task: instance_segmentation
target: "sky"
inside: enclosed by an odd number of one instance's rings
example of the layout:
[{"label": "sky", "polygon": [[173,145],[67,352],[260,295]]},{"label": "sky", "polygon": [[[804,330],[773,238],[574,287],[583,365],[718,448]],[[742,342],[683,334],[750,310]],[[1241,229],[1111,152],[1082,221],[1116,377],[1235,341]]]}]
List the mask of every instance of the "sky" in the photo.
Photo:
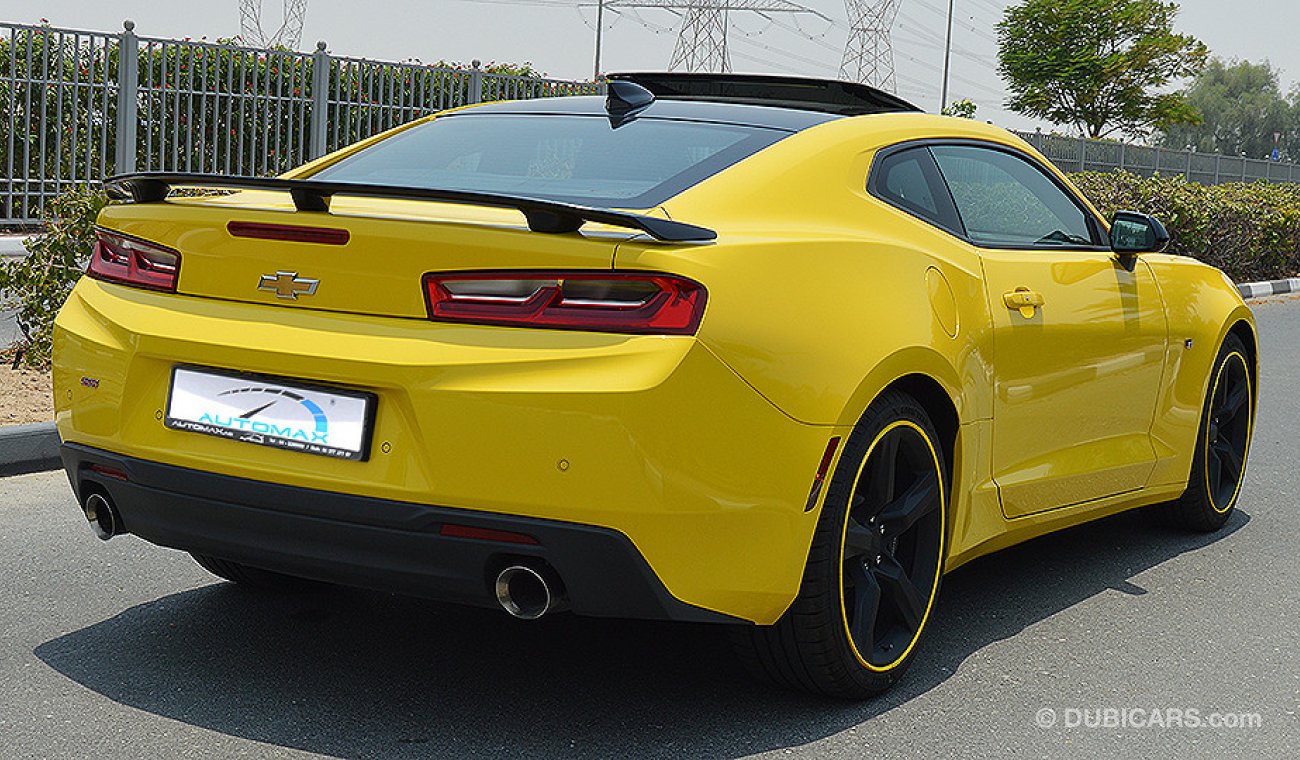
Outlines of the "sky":
[{"label": "sky", "polygon": [[[560,78],[591,79],[594,61],[596,0],[309,0],[301,48],[310,51],[322,39],[335,54],[389,60],[530,62],[541,71]],[[795,0],[831,19],[809,14],[770,15],[732,12],[729,40],[734,71],[836,77],[848,31],[843,0]],[[125,17],[135,20],[137,34],[158,37],[230,37],[240,33],[238,0],[160,3],[155,0],[0,0],[0,22],[38,23],[43,17],[57,27],[118,32]],[[1300,80],[1300,50],[1295,33],[1300,27],[1300,3],[1295,0],[1182,0],[1177,28],[1204,41],[1214,54],[1226,59],[1269,60],[1280,72],[1284,91]],[[1005,92],[996,71],[995,24],[1009,0],[955,0],[950,101],[967,97],[979,105],[978,117],[1010,128],[1031,129],[1041,124],[1002,109]],[[927,110],[938,110],[947,0],[901,0],[893,35],[899,94]],[[666,70],[680,19],[668,10],[652,8],[605,14],[602,70]],[[280,24],[283,0],[263,0],[262,18],[269,32]]]}]

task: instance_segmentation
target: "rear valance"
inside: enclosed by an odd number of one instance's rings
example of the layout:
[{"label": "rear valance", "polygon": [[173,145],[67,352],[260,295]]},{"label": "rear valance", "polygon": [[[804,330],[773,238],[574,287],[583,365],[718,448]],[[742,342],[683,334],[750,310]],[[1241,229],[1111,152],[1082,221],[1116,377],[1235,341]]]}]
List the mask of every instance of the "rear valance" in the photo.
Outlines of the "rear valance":
[{"label": "rear valance", "polygon": [[186,187],[245,190],[278,190],[290,193],[297,211],[327,212],[332,196],[342,196],[420,200],[459,204],[517,209],[524,214],[531,230],[546,233],[565,233],[577,231],[586,221],[643,231],[656,240],[666,242],[708,242],[717,238],[713,230],[685,223],[629,212],[583,206],[555,201],[490,193],[292,179],[183,173],[150,172],[115,176],[105,180],[104,187],[110,198],[141,203],[159,202],[165,199],[174,187]]}]

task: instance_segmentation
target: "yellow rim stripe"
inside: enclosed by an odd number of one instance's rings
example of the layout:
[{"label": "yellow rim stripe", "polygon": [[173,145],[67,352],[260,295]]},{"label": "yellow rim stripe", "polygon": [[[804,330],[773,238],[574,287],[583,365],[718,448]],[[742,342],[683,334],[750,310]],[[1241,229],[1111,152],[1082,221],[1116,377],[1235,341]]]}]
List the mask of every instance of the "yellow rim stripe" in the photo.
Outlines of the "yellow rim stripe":
[{"label": "yellow rim stripe", "polygon": [[1248,420],[1247,439],[1241,469],[1232,495],[1224,507],[1220,509],[1215,503],[1213,491],[1210,485],[1208,466],[1209,450],[1210,443],[1208,433],[1209,417],[1206,421],[1206,434],[1203,460],[1206,492],[1210,505],[1219,514],[1227,512],[1234,504],[1244,479],[1245,464],[1253,433],[1253,401],[1249,367],[1244,356],[1239,352],[1234,351],[1227,355],[1217,374],[1209,396],[1211,405],[1219,383],[1232,358],[1236,357],[1241,363],[1244,371],[1247,388],[1247,407]]},{"label": "yellow rim stripe", "polygon": [[[861,665],[873,671],[882,672],[890,670],[907,657],[918,641],[934,602],[942,570],[946,537],[946,499],[943,474],[935,448],[929,437],[921,427],[908,420],[898,420],[885,427],[870,444],[855,474],[854,487],[849,496],[841,539],[838,566],[841,614],[845,631],[851,650]],[[940,542],[934,579],[925,611],[917,631],[908,645],[896,659],[884,666],[874,665],[864,658],[856,645],[848,621],[843,579],[844,553],[851,507],[862,472],[877,444],[891,431],[900,427],[909,427],[916,431],[926,443],[931,455],[939,481],[940,507]]]}]

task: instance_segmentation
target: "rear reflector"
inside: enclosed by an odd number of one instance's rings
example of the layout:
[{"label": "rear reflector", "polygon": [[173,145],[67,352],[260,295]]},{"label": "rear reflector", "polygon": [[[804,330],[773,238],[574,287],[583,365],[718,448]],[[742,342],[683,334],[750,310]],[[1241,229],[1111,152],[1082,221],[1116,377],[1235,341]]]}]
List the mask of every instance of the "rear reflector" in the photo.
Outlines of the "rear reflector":
[{"label": "rear reflector", "polygon": [[539,541],[530,535],[514,532],[452,524],[443,524],[439,531],[442,536],[493,541],[507,543],[533,545],[540,545]]},{"label": "rear reflector", "polygon": [[232,236],[240,237],[295,242],[302,242],[335,245],[344,245],[350,240],[350,231],[343,229],[232,221],[227,224],[227,230]]},{"label": "rear reflector", "polygon": [[179,253],[172,249],[101,228],[95,228],[96,242],[86,273],[93,278],[144,288],[174,292],[176,288],[180,259]]},{"label": "rear reflector", "polygon": [[478,271],[425,274],[424,281],[430,320],[438,321],[622,333],[691,335],[697,331],[705,309],[706,291],[698,282],[674,275],[649,272]]},{"label": "rear reflector", "polygon": [[842,437],[836,436],[829,440],[822,459],[815,476],[809,497],[804,511],[811,511],[815,506],[820,493],[824,486],[826,477]]},{"label": "rear reflector", "polygon": [[127,481],[129,479],[127,474],[122,470],[104,465],[96,464],[90,464],[89,469],[95,473],[110,478],[123,481]]}]

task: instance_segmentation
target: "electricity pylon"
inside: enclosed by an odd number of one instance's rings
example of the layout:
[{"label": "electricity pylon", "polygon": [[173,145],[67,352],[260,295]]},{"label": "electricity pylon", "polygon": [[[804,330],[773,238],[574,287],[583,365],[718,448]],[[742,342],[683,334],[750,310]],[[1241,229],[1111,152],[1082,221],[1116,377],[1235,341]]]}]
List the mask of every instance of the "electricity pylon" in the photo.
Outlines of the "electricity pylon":
[{"label": "electricity pylon", "polygon": [[670,10],[682,16],[683,20],[669,65],[670,70],[684,69],[689,72],[731,72],[731,66],[727,40],[730,11],[753,12],[765,17],[770,14],[811,14],[830,21],[827,17],[812,9],[787,0],[607,0],[604,7],[614,10],[621,8],[656,8]]},{"label": "electricity pylon", "polygon": [[844,0],[850,30],[843,57],[840,72],[841,77],[854,81],[862,82],[892,92],[897,89],[891,31],[898,12],[899,0]]},{"label": "electricity pylon", "polygon": [[261,19],[262,0],[240,0],[241,39],[247,46],[268,48],[285,47],[296,50],[299,45],[304,23],[307,0],[284,0],[283,21],[276,31],[269,35],[263,29]]}]

